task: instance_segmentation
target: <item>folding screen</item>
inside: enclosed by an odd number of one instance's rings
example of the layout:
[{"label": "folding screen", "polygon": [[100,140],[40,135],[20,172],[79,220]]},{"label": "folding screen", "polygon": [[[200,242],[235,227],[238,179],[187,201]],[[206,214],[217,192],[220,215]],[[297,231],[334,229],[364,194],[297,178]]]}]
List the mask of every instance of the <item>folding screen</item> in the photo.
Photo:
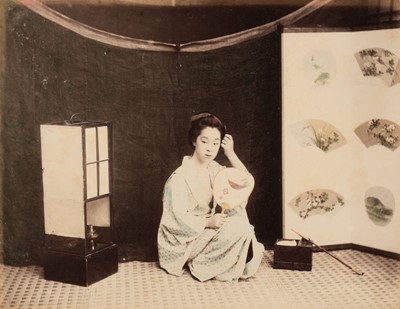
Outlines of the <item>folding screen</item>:
[{"label": "folding screen", "polygon": [[285,237],[296,237],[292,229],[307,235],[319,244],[330,245],[352,243],[389,252],[400,253],[400,189],[400,76],[400,29],[347,32],[307,32],[300,29],[286,29],[282,36],[283,132],[283,219]]}]

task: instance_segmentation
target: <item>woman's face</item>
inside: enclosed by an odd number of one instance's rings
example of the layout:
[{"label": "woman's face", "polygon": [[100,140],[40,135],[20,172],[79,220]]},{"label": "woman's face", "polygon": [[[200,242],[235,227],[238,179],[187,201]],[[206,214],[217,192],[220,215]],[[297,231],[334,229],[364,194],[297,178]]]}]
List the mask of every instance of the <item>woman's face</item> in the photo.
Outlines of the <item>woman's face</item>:
[{"label": "woman's face", "polygon": [[194,144],[195,147],[194,154],[201,163],[208,163],[215,159],[218,153],[221,143],[221,133],[217,128],[207,127],[202,130],[200,134],[197,138]]}]

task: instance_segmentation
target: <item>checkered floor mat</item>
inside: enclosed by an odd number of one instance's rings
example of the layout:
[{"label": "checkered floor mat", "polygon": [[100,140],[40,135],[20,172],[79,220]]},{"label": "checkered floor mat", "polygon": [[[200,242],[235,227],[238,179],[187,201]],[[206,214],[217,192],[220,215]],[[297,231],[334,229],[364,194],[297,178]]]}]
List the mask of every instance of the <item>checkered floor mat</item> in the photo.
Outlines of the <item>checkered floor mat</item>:
[{"label": "checkered floor mat", "polygon": [[371,308],[400,309],[400,261],[353,250],[334,251],[333,254],[353,267],[365,272],[363,276],[358,275],[323,252],[313,253],[313,268],[311,272],[305,271],[277,270],[272,268],[273,252],[268,249],[265,253],[262,265],[254,278],[233,283],[226,283],[213,280],[202,283],[196,280],[186,271],[182,277],[176,277],[166,274],[156,263],[140,262],[129,262],[120,264],[118,273],[88,287],[82,287],[45,280],[43,276],[43,270],[40,266],[16,267],[0,265],[1,276],[0,287],[0,308],[97,308],[111,309],[136,308],[152,309],[157,308],[191,309],[224,308],[273,308],[325,308],[343,308],[350,309]]}]

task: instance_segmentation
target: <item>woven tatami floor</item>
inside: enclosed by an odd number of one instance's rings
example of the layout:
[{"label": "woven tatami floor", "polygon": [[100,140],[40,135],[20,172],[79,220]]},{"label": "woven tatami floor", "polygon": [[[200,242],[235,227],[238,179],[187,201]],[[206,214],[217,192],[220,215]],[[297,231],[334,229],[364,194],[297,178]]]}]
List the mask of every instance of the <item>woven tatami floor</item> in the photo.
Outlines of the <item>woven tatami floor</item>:
[{"label": "woven tatami floor", "polygon": [[335,255],[353,267],[362,270],[365,274],[360,276],[324,253],[318,252],[313,254],[313,268],[311,272],[303,271],[278,270],[272,268],[273,252],[268,250],[265,254],[261,267],[254,278],[234,283],[225,283],[212,280],[204,283],[199,282],[187,272],[181,277],[168,276],[156,263],[140,262],[129,262],[120,264],[118,273],[92,285],[88,288],[44,280],[43,270],[40,266],[16,267],[0,265],[1,273],[1,308],[118,308],[144,308],[148,309],[159,308],[200,308],[204,309],[211,308],[250,308],[254,309],[261,308],[321,308],[349,308],[400,309],[400,261],[353,250],[333,251]]}]

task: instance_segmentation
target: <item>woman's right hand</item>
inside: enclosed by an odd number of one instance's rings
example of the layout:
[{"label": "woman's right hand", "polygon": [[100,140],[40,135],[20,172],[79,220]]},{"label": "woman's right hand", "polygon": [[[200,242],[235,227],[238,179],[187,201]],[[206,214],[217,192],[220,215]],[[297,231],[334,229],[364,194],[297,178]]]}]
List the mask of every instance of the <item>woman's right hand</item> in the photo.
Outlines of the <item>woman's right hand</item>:
[{"label": "woman's right hand", "polygon": [[214,214],[214,215],[206,219],[206,227],[214,229],[217,229],[221,227],[225,223],[227,219],[227,215],[225,214],[217,213],[219,214]]}]

